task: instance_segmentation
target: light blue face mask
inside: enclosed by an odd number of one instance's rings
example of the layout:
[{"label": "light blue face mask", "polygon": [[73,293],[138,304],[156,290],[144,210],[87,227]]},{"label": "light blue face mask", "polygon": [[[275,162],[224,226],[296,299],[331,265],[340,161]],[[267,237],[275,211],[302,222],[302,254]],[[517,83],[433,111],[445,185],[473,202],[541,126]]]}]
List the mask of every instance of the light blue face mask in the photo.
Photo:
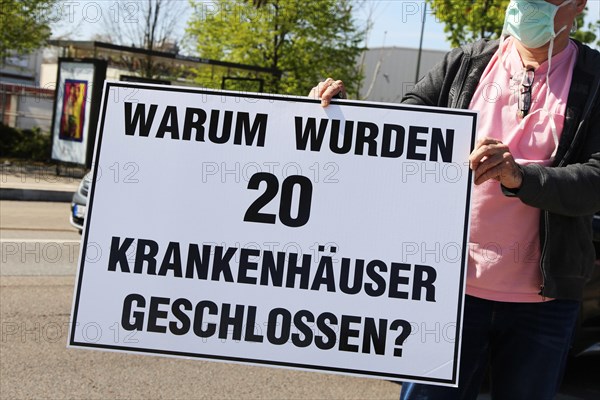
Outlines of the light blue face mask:
[{"label": "light blue face mask", "polygon": [[532,49],[540,48],[560,34],[567,26],[562,27],[558,32],[554,32],[554,19],[558,9],[572,2],[574,0],[568,0],[557,6],[542,0],[511,0],[506,11],[503,33],[511,35],[525,46]]}]

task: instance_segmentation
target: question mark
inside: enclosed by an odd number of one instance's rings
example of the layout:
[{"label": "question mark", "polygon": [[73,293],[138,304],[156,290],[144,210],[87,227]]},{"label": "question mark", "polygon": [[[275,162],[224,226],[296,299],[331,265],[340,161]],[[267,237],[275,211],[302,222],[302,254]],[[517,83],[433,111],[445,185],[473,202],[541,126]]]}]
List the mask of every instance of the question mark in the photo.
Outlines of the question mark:
[{"label": "question mark", "polygon": [[402,331],[398,336],[395,341],[395,345],[397,346],[394,350],[394,356],[398,357],[402,357],[402,346],[407,337],[411,334],[412,328],[411,324],[405,320],[394,320],[389,328],[392,330],[398,330],[399,327],[402,327]]}]

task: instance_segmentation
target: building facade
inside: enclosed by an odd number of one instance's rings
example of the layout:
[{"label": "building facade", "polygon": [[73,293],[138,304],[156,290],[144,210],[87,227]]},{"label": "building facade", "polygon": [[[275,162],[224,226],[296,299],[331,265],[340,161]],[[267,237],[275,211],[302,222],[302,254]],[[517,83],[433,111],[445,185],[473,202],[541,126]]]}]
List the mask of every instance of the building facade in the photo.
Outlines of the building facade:
[{"label": "building facade", "polygon": [[[112,60],[122,59],[126,49],[119,46],[95,42],[56,41],[53,46],[26,56],[8,58],[0,70],[0,119],[4,124],[24,129],[38,127],[47,132],[51,130],[51,123],[58,64],[58,56],[110,59],[106,79],[113,80],[122,79],[124,75],[135,75],[135,72]],[[364,79],[357,95],[357,99],[379,102],[399,102],[405,93],[413,87],[417,78],[421,78],[424,74],[443,58],[445,51],[425,50],[420,51],[420,63],[418,48],[383,47],[366,50],[358,61],[363,67]],[[221,70],[225,77],[226,71],[238,69],[254,70],[264,73],[270,72],[263,69],[189,57],[174,56],[171,60],[168,53],[158,54],[158,58],[172,62],[186,63],[191,66],[202,64],[214,70]],[[176,85],[181,85],[185,82],[172,81]],[[138,52],[142,49],[132,49]]]},{"label": "building facade", "polygon": [[439,50],[422,50],[419,64],[419,50],[414,48],[390,47],[367,49],[360,60],[363,65],[364,80],[357,97],[362,100],[398,103],[405,93],[413,88],[417,80],[421,78],[436,64],[443,59],[446,52]]}]

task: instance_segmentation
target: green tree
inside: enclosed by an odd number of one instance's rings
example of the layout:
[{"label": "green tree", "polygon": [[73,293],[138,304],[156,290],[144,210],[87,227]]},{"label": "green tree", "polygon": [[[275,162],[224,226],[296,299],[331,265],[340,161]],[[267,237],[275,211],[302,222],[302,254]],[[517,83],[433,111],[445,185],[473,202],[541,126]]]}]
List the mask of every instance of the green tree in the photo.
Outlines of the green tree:
[{"label": "green tree", "polygon": [[447,38],[453,47],[481,38],[498,38],[502,29],[506,8],[509,4],[509,0],[426,0],[431,7],[436,18],[444,23],[444,30],[447,34]]},{"label": "green tree", "polygon": [[[510,0],[425,0],[431,7],[436,18],[444,23],[444,30],[447,34],[447,38],[453,47],[481,38],[487,38],[494,39],[500,37],[504,22],[504,16]],[[578,17],[578,31],[572,36],[584,43],[592,43],[598,38],[594,31],[598,32],[600,26],[600,20],[594,24],[588,24],[587,29],[584,25],[585,12]]]},{"label": "green tree", "polygon": [[13,52],[20,54],[26,54],[42,46],[45,41],[51,36],[51,27],[52,9],[57,0],[0,0],[0,60],[4,60],[9,55]]},{"label": "green tree", "polygon": [[[360,84],[361,76],[356,62],[363,48],[364,31],[358,28],[353,18],[351,0],[261,0],[257,2],[242,0],[216,0],[207,7],[206,2],[192,2],[193,13],[186,31],[195,51],[200,57],[257,66],[281,71],[280,75],[275,74],[266,78],[265,92],[305,95],[317,81],[332,75],[355,85]],[[208,87],[220,87],[221,77],[209,71],[197,69],[197,82]],[[229,76],[252,78],[248,74],[229,72]]]},{"label": "green tree", "polygon": [[590,22],[585,28],[585,12],[577,16],[577,26],[580,27],[572,36],[574,38],[584,43],[594,44],[596,48],[600,49],[600,35],[596,34],[600,32],[600,19],[594,23]]}]

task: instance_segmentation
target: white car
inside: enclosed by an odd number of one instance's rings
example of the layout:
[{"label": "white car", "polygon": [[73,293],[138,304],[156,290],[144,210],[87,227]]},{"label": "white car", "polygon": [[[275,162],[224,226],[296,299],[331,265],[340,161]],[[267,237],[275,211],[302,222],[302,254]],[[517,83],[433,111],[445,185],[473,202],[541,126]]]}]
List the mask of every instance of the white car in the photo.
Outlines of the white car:
[{"label": "white car", "polygon": [[70,223],[81,232],[82,232],[86,214],[87,214],[87,202],[91,183],[92,175],[89,171],[82,179],[76,192],[74,193],[71,204]]}]

